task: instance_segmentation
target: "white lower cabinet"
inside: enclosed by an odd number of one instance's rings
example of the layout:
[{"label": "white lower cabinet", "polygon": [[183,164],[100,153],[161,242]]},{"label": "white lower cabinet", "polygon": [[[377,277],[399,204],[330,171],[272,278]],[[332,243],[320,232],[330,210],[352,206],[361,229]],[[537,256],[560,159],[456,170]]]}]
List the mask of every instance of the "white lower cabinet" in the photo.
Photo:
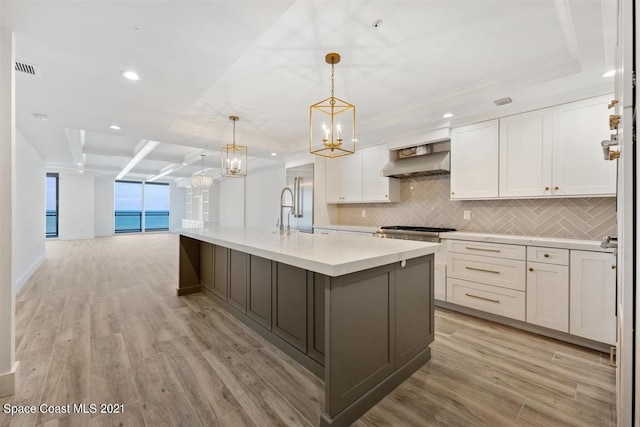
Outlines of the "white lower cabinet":
[{"label": "white lower cabinet", "polygon": [[436,289],[436,298],[455,304],[513,319],[602,343],[614,345],[616,341],[616,262],[613,253],[581,250],[455,240],[448,240],[447,245],[446,292]]},{"label": "white lower cabinet", "polygon": [[435,263],[434,274],[434,298],[439,300],[446,301],[446,264],[439,263]]},{"label": "white lower cabinet", "polygon": [[525,319],[525,292],[509,289],[447,277],[447,301],[479,310],[514,319],[524,321]]},{"label": "white lower cabinet", "polygon": [[569,332],[569,267],[565,265],[559,265],[536,262],[528,262],[527,281],[527,299],[526,322],[564,332]]},{"label": "white lower cabinet", "polygon": [[616,314],[615,310],[616,294],[616,264],[614,255],[609,253],[582,251],[572,250],[570,256],[570,333],[578,336],[613,345],[616,341]]}]

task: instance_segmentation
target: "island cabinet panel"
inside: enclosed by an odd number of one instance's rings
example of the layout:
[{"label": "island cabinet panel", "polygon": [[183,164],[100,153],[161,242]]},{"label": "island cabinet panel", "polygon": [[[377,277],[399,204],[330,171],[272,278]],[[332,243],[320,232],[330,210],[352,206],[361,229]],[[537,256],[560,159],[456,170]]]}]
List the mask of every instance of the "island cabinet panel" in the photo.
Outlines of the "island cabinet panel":
[{"label": "island cabinet panel", "polygon": [[308,272],[308,300],[307,304],[308,310],[308,349],[307,354],[319,363],[324,365],[325,345],[325,325],[324,321],[325,313],[325,285],[329,283],[330,279],[329,277],[318,273]]},{"label": "island cabinet panel", "polygon": [[214,283],[213,270],[213,263],[214,245],[206,242],[201,242],[200,249],[200,285],[210,291],[213,291]]},{"label": "island cabinet panel", "polygon": [[272,316],[272,262],[267,259],[252,255],[250,257],[249,290],[247,312],[248,317],[255,321],[266,329],[271,330]]},{"label": "island cabinet panel", "polygon": [[420,258],[407,261],[405,266],[396,269],[396,294],[396,366],[400,367],[429,346],[434,338],[434,314],[433,307],[434,289],[432,285],[433,263],[430,259]]},{"label": "island cabinet panel", "polygon": [[333,417],[389,375],[395,370],[395,287],[394,264],[332,278],[328,304],[330,339],[328,353],[328,377],[324,379],[327,383],[328,414]]},{"label": "island cabinet panel", "polygon": [[212,293],[225,301],[227,301],[228,275],[229,249],[219,246],[214,246],[214,259],[213,278],[214,276]]},{"label": "island cabinet panel", "polygon": [[283,339],[304,353],[307,353],[307,271],[303,269],[280,263],[276,263],[276,268],[275,281],[273,289],[273,312],[274,316],[273,331],[276,335]]},{"label": "island cabinet panel", "polygon": [[178,296],[185,295],[192,293],[199,292],[201,288],[200,267],[201,260],[200,257],[200,241],[181,235],[179,242],[179,287],[177,291]]},{"label": "island cabinet panel", "polygon": [[229,250],[229,280],[228,301],[231,306],[246,314],[247,306],[247,290],[249,274],[249,255],[246,253],[233,250]]}]

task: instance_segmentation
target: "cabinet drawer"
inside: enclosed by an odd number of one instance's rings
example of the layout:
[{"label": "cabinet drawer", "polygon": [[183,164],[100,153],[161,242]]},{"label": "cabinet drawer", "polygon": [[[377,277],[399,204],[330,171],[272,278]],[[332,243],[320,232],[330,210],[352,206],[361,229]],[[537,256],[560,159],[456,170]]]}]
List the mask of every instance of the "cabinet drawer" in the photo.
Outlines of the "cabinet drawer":
[{"label": "cabinet drawer", "polygon": [[453,303],[502,316],[524,321],[525,319],[525,292],[507,289],[456,279],[448,278],[447,283],[447,301]]},{"label": "cabinet drawer", "polygon": [[481,255],[502,258],[521,260],[525,260],[526,254],[526,250],[525,246],[494,243],[490,243],[467,241],[449,240],[447,248],[449,252],[453,252],[476,255]]},{"label": "cabinet drawer", "polygon": [[526,268],[525,261],[489,257],[454,253],[448,253],[447,271],[448,277],[461,279],[512,289],[523,291],[526,289]]},{"label": "cabinet drawer", "polygon": [[532,261],[550,264],[563,265],[569,265],[569,250],[565,249],[538,247],[527,246],[527,260]]}]

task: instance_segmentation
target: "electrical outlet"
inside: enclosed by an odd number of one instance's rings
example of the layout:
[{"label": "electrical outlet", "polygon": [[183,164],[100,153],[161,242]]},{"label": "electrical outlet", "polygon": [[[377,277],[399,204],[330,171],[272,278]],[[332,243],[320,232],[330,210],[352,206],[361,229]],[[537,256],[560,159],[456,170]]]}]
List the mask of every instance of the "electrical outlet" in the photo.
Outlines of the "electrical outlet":
[{"label": "electrical outlet", "polygon": [[470,220],[471,218],[471,214],[470,210],[464,210],[463,212],[463,216],[464,220]]},{"label": "electrical outlet", "polygon": [[366,211],[367,210],[363,209],[361,211],[361,216],[362,218],[366,218]]}]

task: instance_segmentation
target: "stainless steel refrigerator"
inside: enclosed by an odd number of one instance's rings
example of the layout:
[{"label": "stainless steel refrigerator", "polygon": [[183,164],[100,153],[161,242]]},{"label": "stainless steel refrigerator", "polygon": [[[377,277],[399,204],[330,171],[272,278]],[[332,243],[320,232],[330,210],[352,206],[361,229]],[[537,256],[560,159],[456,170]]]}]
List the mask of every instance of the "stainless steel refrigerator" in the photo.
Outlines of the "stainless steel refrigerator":
[{"label": "stainless steel refrigerator", "polygon": [[[286,169],[286,186],[291,189],[294,196],[293,207],[292,212],[289,219],[292,229],[297,229],[302,232],[313,233],[313,199],[314,201],[313,188],[314,165],[311,163],[298,166],[292,167]],[[287,211],[285,211],[284,222],[286,224],[286,217]]]}]

